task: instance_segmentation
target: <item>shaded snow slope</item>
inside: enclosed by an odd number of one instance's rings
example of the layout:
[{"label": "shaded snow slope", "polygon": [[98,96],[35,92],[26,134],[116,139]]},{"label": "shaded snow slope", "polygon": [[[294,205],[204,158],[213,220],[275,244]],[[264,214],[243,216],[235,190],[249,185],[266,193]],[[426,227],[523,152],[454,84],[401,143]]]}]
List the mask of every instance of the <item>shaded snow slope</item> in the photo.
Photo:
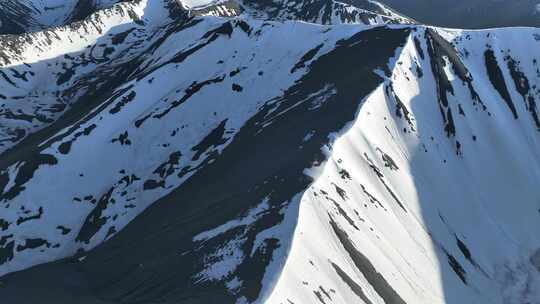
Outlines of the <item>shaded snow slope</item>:
[{"label": "shaded snow slope", "polygon": [[60,0],[3,0],[0,4],[0,34],[21,34],[27,32],[33,32],[52,27],[66,25],[76,21],[82,20],[93,13],[99,10],[111,7],[117,3],[131,0],[72,0],[68,1]]},{"label": "shaded snow slope", "polygon": [[540,79],[538,29],[455,31],[411,25],[319,24],[301,22],[256,20],[251,14],[233,18],[196,16],[167,0],[126,2],[96,13],[81,23],[31,34],[1,37],[0,98],[0,208],[0,298],[9,303],[404,303],[538,303],[540,258],[538,163],[540,121],[537,112]]},{"label": "shaded snow slope", "polygon": [[[119,69],[114,74],[110,72],[113,67],[119,67],[139,56],[149,56],[155,45],[148,41],[159,41],[163,26],[186,18],[193,13],[186,11],[174,0],[159,0],[153,1],[140,0],[120,3],[111,8],[98,11],[82,22],[74,22],[67,26],[14,36],[10,35],[0,36],[0,68],[0,101],[5,101],[0,111],[0,115],[5,121],[0,127],[0,152],[7,150],[27,137],[49,125],[65,113],[78,100],[92,100],[96,94],[104,96],[110,93],[109,86],[116,86],[114,78],[122,82],[125,73],[131,73],[129,69]],[[336,23],[359,22],[369,24],[397,23],[401,20],[372,14],[365,18],[358,15],[338,15],[346,19],[340,20],[337,14],[324,17],[319,10],[331,5],[322,1],[315,4],[299,7],[279,6],[267,6],[260,8],[260,12],[272,11],[280,16],[266,16],[267,19],[282,19],[287,18]],[[50,81],[51,73],[54,78],[54,86]]]},{"label": "shaded snow slope", "polygon": [[[348,23],[361,23],[365,24],[382,23],[411,23],[412,20],[375,1],[367,0],[344,1],[324,0],[307,1],[289,0],[260,1],[244,0],[167,0],[171,5],[178,6],[188,11],[194,15],[233,16],[244,15],[256,17],[260,19],[285,20],[300,20],[325,24]],[[144,0],[75,0],[71,1],[53,0],[5,0],[0,3],[0,34],[20,34],[39,31],[60,26],[65,26],[82,20],[101,10],[108,9],[121,2],[139,5]]]},{"label": "shaded snow slope", "polygon": [[[304,169],[325,158],[320,149],[329,140],[326,134],[340,130],[346,122],[352,120],[361,99],[375,89],[381,80],[375,70],[382,71],[410,32],[408,28],[367,28],[356,25],[326,26],[295,22],[280,23],[237,19],[207,18],[178,19],[147,34],[136,30],[126,33],[113,28],[100,39],[127,39],[120,46],[142,51],[118,60],[103,60],[96,70],[77,65],[72,82],[83,76],[84,87],[102,84],[101,95],[75,95],[74,104],[51,124],[28,137],[2,155],[2,221],[1,270],[4,274],[76,254],[78,263],[65,265],[65,261],[44,266],[66,274],[55,276],[82,287],[84,296],[109,299],[122,298],[126,301],[152,301],[163,296],[172,302],[186,297],[200,298],[201,304],[217,298],[226,303],[235,299],[257,300],[263,288],[266,267],[286,249],[295,219],[294,213],[284,219],[296,195],[304,191],[311,181],[303,173]],[[45,288],[63,299],[79,292],[67,293],[64,280],[37,280],[44,271],[22,284],[7,284],[14,288]],[[15,302],[34,293],[10,292],[10,288],[2,290],[2,297]],[[225,224],[233,229],[207,238],[194,236]],[[263,211],[237,226],[234,220],[257,206]],[[68,54],[70,63],[86,58],[92,47]],[[108,239],[118,239],[120,247],[111,242],[85,253]],[[74,277],[68,267],[85,267]],[[149,287],[134,293],[133,288],[143,282]],[[63,56],[50,58],[52,63],[67,58]],[[361,87],[354,83],[359,77],[365,80]],[[287,42],[301,39],[302,43],[291,45]],[[141,213],[135,223],[125,225]],[[313,129],[317,133],[306,141]],[[344,71],[353,77],[341,77]]]},{"label": "shaded snow slope", "polygon": [[182,12],[167,0],[157,0],[152,2],[142,1],[124,3],[92,15],[84,22],[77,22],[65,27],[17,36],[0,36],[0,68],[0,99],[2,106],[0,113],[3,122],[0,126],[0,152],[3,152],[35,132],[50,124],[66,113],[74,103],[83,100],[90,100],[78,105],[92,109],[88,103],[99,102],[98,99],[108,96],[110,90],[124,81],[124,77],[137,66],[122,68],[154,48],[155,41],[160,41],[155,36],[162,26],[171,23],[173,18],[182,20]]}]

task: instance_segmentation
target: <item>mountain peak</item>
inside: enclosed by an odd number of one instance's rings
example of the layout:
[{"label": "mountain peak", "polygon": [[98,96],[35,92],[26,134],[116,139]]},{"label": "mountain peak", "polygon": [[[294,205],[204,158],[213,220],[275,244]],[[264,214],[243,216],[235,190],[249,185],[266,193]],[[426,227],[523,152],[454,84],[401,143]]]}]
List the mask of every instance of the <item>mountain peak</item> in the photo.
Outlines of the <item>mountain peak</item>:
[{"label": "mountain peak", "polygon": [[[540,117],[537,101],[540,97],[540,28],[489,29],[480,31],[447,29],[421,25],[373,1],[263,1],[179,2],[171,0],[93,1],[89,16],[72,14],[74,6],[64,12],[36,0],[24,3],[27,10],[48,7],[64,19],[56,26],[38,21],[21,34],[0,35],[0,298],[6,303],[73,303],[96,304],[129,303],[292,303],[539,304],[540,294],[540,207],[537,186],[540,181]],[[1,10],[25,20],[39,20],[20,10]]]}]

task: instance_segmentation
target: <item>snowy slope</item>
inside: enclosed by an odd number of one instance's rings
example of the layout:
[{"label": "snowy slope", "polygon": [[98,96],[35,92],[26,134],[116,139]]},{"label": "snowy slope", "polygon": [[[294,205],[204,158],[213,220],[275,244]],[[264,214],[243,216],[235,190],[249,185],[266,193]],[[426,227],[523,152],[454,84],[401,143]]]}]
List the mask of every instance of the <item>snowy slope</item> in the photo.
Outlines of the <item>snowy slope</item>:
[{"label": "snowy slope", "polygon": [[416,25],[380,25],[345,24],[342,19],[308,19],[325,25],[283,19],[305,19],[290,9],[271,16],[266,9],[258,9],[261,19],[247,11],[232,19],[198,15],[170,0],[143,0],[117,4],[112,8],[99,11],[80,23],[20,36],[1,36],[0,184],[0,297],[8,303],[194,303],[538,303],[540,280],[540,194],[535,190],[539,177],[540,123],[537,112],[540,76],[538,62],[540,30],[527,28],[483,31],[446,30]]},{"label": "snowy slope", "polygon": [[[122,67],[153,48],[152,43],[148,43],[145,39],[151,39],[158,28],[173,21],[168,14],[172,14],[177,18],[182,18],[183,12],[169,3],[165,7],[162,0],[153,2],[154,6],[147,6],[147,1],[128,2],[119,4],[112,8],[100,11],[90,16],[87,21],[74,23],[64,27],[16,36],[0,36],[1,47],[0,52],[0,77],[0,100],[4,101],[0,110],[0,115],[5,121],[0,126],[0,152],[5,151],[31,134],[50,124],[63,115],[76,101],[85,100],[100,102],[94,99],[109,94],[110,90],[124,81],[125,74],[136,67],[128,67],[122,71]],[[51,74],[54,82],[51,86]]]},{"label": "snowy slope", "polygon": [[[43,36],[43,50],[37,53],[27,47],[28,53],[7,49],[4,54],[6,70],[12,75],[28,69],[34,73],[31,81],[17,80],[5,84],[13,90],[23,91],[27,84],[37,97],[35,103],[44,104],[42,88],[60,90],[50,95],[68,96],[70,103],[52,123],[27,137],[2,155],[2,201],[6,207],[2,215],[2,227],[6,227],[2,245],[2,274],[72,255],[81,250],[89,250],[112,236],[152,203],[170,193],[216,160],[218,155],[247,124],[256,124],[250,134],[258,134],[269,127],[288,107],[299,108],[294,99],[282,97],[306,71],[308,62],[342,44],[353,45],[363,37],[380,36],[386,31],[377,30],[363,34],[358,26],[329,27],[297,22],[276,23],[259,21],[227,20],[212,18],[182,19],[166,22],[167,3],[141,1],[139,5],[123,4],[126,11],[106,11],[92,17],[106,20],[95,30],[102,33],[97,39],[89,35],[76,39],[80,27],[71,26],[53,33],[60,38],[48,41],[48,32],[30,34],[36,42]],[[358,56],[357,61],[383,68],[407,30],[388,30],[389,37],[397,36],[377,63],[367,56]],[[315,81],[317,86],[304,88],[302,94],[326,96],[334,91],[320,80]],[[58,52],[71,37],[75,42],[72,51],[65,55]],[[8,110],[20,104],[11,94],[5,97]],[[293,48],[286,42],[300,36],[304,42]],[[363,95],[375,87],[376,74],[370,71],[372,80]],[[370,49],[384,47],[385,41],[374,41]],[[332,124],[322,126],[336,131],[341,126]],[[257,201],[246,201],[247,206],[261,202],[268,192]],[[242,212],[239,204],[230,216],[236,216]],[[307,179],[301,183],[291,190],[301,191]],[[312,153],[319,154],[319,145],[312,145]],[[51,86],[50,75],[56,78],[56,86]],[[299,141],[306,135],[300,128]],[[51,73],[50,67],[56,67],[59,71]],[[320,105],[315,105],[312,110],[317,113]],[[355,109],[357,99],[350,99]],[[54,186],[47,183],[54,176]],[[300,176],[303,168],[293,172]]]},{"label": "snowy slope", "polygon": [[112,7],[115,4],[127,0],[72,0],[68,1],[60,0],[3,0],[0,4],[0,34],[21,34],[27,32],[33,32],[52,27],[66,25],[73,22],[82,20],[93,13],[99,10]]},{"label": "snowy slope", "polygon": [[[538,99],[538,76],[536,51],[518,46],[527,41],[537,49],[534,38],[539,31],[530,29],[469,32],[439,32],[455,44],[459,53],[445,51],[435,31],[421,29],[410,37],[391,76],[366,99],[349,129],[338,137],[331,149],[327,163],[317,171],[315,182],[301,198],[298,224],[287,261],[269,298],[268,303],[284,303],[289,300],[295,303],[352,303],[362,299],[366,303],[540,303],[540,278],[538,258],[540,251],[539,221],[540,213],[539,192],[534,190],[539,181],[539,127],[536,116],[536,106],[530,102]],[[489,73],[485,61],[491,51],[496,54],[495,65],[499,67],[503,81],[498,88],[489,80],[498,76]],[[498,89],[508,93],[510,104],[505,102]]]},{"label": "snowy slope", "polygon": [[232,17],[242,15],[252,17],[259,19],[278,20],[300,20],[313,23],[324,24],[356,23],[369,25],[374,24],[401,23],[412,23],[415,21],[410,18],[402,15],[377,2],[369,0],[342,1],[328,0],[311,0],[313,1],[291,0],[254,1],[246,0],[219,0],[215,1],[203,0],[183,0],[178,2],[193,15],[206,15]]},{"label": "snowy slope", "polygon": [[[196,15],[231,16],[246,15],[275,20],[301,20],[312,22],[328,24],[345,23],[362,23],[366,24],[381,23],[407,23],[414,22],[409,18],[404,16],[377,2],[370,0],[345,1],[325,0],[306,1],[292,0],[259,1],[241,0],[170,0]],[[74,0],[70,1],[56,0],[2,0],[0,4],[0,34],[21,34],[31,32],[35,32],[53,27],[66,25],[83,20],[89,16],[101,10],[113,7],[117,3],[126,2],[136,4],[141,0]]]},{"label": "snowy slope", "polygon": [[[25,102],[6,102],[0,110],[0,117],[7,119],[0,127],[0,152],[5,151],[31,134],[54,122],[79,99],[91,99],[96,91],[103,95],[108,94],[107,86],[115,86],[110,76],[99,80],[100,76],[113,66],[120,66],[134,58],[148,52],[154,46],[144,40],[154,35],[155,29],[171,22],[169,11],[177,18],[182,19],[193,13],[183,9],[176,1],[167,0],[164,10],[147,8],[147,1],[129,1],[118,4],[111,8],[96,11],[83,22],[75,22],[63,27],[15,36],[0,36],[0,66],[5,68],[0,73],[0,100],[24,100]],[[316,5],[301,7],[286,6],[261,9],[259,12],[271,11],[280,15],[264,18],[281,19],[287,18],[328,22],[344,23],[355,22],[360,17],[365,24],[376,24],[395,23],[405,19],[373,13],[368,15],[346,14],[342,15],[332,14],[333,18],[346,18],[329,20],[317,10],[329,4],[321,2]],[[163,0],[152,2],[152,7],[164,7]],[[50,86],[49,74],[54,74],[56,86]],[[380,13],[390,14],[387,10]],[[248,18],[251,13],[245,13]]]}]

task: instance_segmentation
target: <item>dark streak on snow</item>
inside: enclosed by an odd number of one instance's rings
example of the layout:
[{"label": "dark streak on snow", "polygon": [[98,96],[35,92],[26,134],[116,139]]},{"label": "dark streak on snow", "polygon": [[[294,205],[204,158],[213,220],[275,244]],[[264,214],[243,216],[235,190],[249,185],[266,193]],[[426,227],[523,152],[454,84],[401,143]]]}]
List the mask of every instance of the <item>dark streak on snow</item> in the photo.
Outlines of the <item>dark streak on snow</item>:
[{"label": "dark streak on snow", "polygon": [[[185,90],[185,95],[181,99],[171,102],[168,108],[162,112],[153,116],[155,118],[160,119],[162,118],[175,108],[181,105],[207,85],[209,85],[222,82],[225,78],[225,75],[223,75],[218,77],[200,82],[193,82],[190,87]],[[138,123],[137,127],[140,127],[141,123]]]},{"label": "dark streak on snow", "polygon": [[306,66],[306,62],[312,60],[319,51],[324,45],[325,44],[321,44],[309,51],[301,57],[300,61],[295,64],[295,66],[291,69],[290,73],[294,73],[297,70],[305,67]]},{"label": "dark streak on snow", "polygon": [[13,259],[14,255],[14,251],[15,243],[14,241],[8,242],[6,241],[13,235],[11,235],[7,237],[2,237],[0,240],[0,265],[1,265]]},{"label": "dark streak on snow", "polygon": [[503,74],[499,66],[493,50],[487,49],[484,54],[485,59],[485,63],[487,71],[490,81],[496,90],[504,100],[511,111],[515,119],[518,119],[518,115],[514,104],[509,93]]},{"label": "dark streak on snow", "polygon": [[63,154],[67,154],[70,152],[72,144],[81,136],[86,136],[90,135],[93,130],[98,126],[94,124],[93,124],[83,129],[84,130],[76,132],[73,137],[73,138],[60,144],[58,148],[58,151]]},{"label": "dark streak on snow", "polygon": [[471,252],[464,242],[455,235],[454,234],[456,241],[457,245],[460,250],[465,258],[475,267],[485,276],[489,278],[489,276],[485,270],[477,263],[473,257]]},{"label": "dark streak on snow", "polygon": [[374,196],[370,193],[368,192],[364,185],[360,184],[361,188],[365,195],[369,198],[370,202],[376,206],[378,209],[379,205],[384,211],[388,211],[386,207]]},{"label": "dark streak on snow", "polygon": [[192,158],[192,160],[198,160],[204,152],[208,151],[211,147],[215,148],[227,142],[227,138],[224,137],[226,129],[225,128],[228,119],[225,119],[214,129],[195,146],[190,150],[196,152]]},{"label": "dark streak on snow", "polygon": [[333,263],[331,263],[332,266],[338,275],[351,289],[365,304],[374,304],[371,301],[364,292],[361,286],[356,283],[350,276],[337,265]]},{"label": "dark streak on snow", "polygon": [[385,178],[381,171],[375,164],[367,154],[368,153],[364,153],[364,158],[365,156],[366,161],[370,167],[374,172],[381,183],[383,184],[387,191],[392,197],[404,212],[408,213],[405,207],[401,201],[387,183],[386,184]]},{"label": "dark streak on snow", "polygon": [[344,249],[349,255],[357,268],[364,276],[369,283],[386,304],[407,304],[381,274],[376,269],[366,256],[359,252],[355,245],[344,230],[341,229],[334,221],[330,220],[330,224]]},{"label": "dark streak on snow", "polygon": [[108,217],[102,215],[105,210],[111,202],[111,196],[114,189],[113,187],[101,197],[96,206],[90,213],[87,217],[80,230],[75,240],[79,242],[89,243],[91,238],[100,230],[102,226],[106,224]]},{"label": "dark streak on snow", "polygon": [[115,114],[119,112],[124,106],[130,102],[136,97],[136,93],[135,91],[131,91],[128,95],[122,97],[120,101],[117,102],[113,108],[109,111],[111,114]]},{"label": "dark streak on snow", "polygon": [[43,214],[43,207],[39,207],[38,212],[37,214],[31,216],[25,217],[20,217],[18,218],[16,223],[17,225],[21,225],[22,223],[34,220],[40,219]]},{"label": "dark streak on snow", "polygon": [[462,282],[466,285],[467,285],[467,281],[466,272],[462,266],[456,258],[445,249],[445,248],[441,247],[445,254],[447,258],[448,262],[449,265]]},{"label": "dark streak on snow", "polygon": [[22,192],[25,188],[24,184],[31,180],[33,178],[34,174],[41,166],[46,165],[57,165],[57,160],[54,156],[47,154],[40,154],[33,158],[19,163],[16,177],[15,178],[14,185],[8,190],[4,189],[4,191],[0,193],[0,201],[7,201],[11,200],[17,196]]},{"label": "dark streak on snow", "polygon": [[[327,135],[338,131],[354,119],[361,101],[384,80],[373,71],[377,69],[388,69],[386,65],[397,47],[404,45],[411,30],[380,27],[360,32],[347,39],[339,41],[334,49],[310,63],[309,71],[280,96],[264,104],[256,115],[250,118],[218,156],[212,156],[214,161],[201,166],[180,186],[153,204],[107,242],[87,253],[86,259],[75,264],[60,261],[10,275],[10,279],[22,283],[6,287],[20,290],[32,286],[24,277],[45,277],[51,273],[73,273],[71,281],[85,282],[93,297],[116,302],[137,303],[163,302],[218,303],[233,303],[242,296],[252,303],[259,297],[266,268],[275,257],[275,249],[286,244],[270,235],[260,242],[256,241],[261,232],[283,223],[285,211],[294,196],[308,188],[312,181],[303,171],[317,163],[321,163],[327,158],[320,148],[330,141]],[[224,280],[203,280],[195,282],[198,273],[208,268],[204,258],[238,237],[242,238],[240,249],[244,257]],[[239,217],[260,204],[264,199],[269,207],[251,223],[202,242],[193,242],[193,236]],[[87,242],[107,220],[102,215],[108,200],[105,194],[87,219],[78,236],[78,241]],[[321,103],[313,94],[326,88],[330,83],[335,90],[318,108],[312,110],[313,102]],[[230,293],[224,282],[235,277],[243,282],[236,296]],[[42,289],[44,284],[60,290],[66,289],[62,282],[36,279]],[[210,140],[197,146],[196,152],[201,156],[215,141]],[[208,38],[231,35],[228,27],[224,26],[222,30],[209,34]],[[307,129],[316,131],[309,142],[301,142]],[[391,299],[395,297],[390,293],[382,296]],[[273,123],[261,129],[269,119]],[[385,289],[383,285],[376,285],[379,290]],[[301,143],[304,149],[296,149]]]},{"label": "dark streak on snow", "polygon": [[540,119],[537,111],[535,97],[530,91],[530,86],[529,81],[525,74],[520,70],[519,65],[515,60],[508,55],[506,58],[509,71],[514,83],[517,90],[524,100],[526,107],[530,113],[538,131],[540,131]]},{"label": "dark streak on snow", "polygon": [[425,57],[424,53],[420,40],[415,35],[414,40],[415,46],[421,59],[423,60]]},{"label": "dark streak on snow", "polygon": [[393,98],[396,104],[396,109],[395,113],[397,117],[401,118],[404,117],[412,131],[415,131],[415,127],[413,122],[414,118],[410,112],[397,95],[395,91],[394,90],[393,86],[391,83],[385,86],[387,96]]},{"label": "dark streak on snow", "polygon": [[454,95],[454,90],[452,85],[446,74],[444,67],[447,65],[441,53],[441,48],[438,43],[442,40],[435,31],[428,29],[426,32],[426,38],[428,42],[428,49],[434,80],[435,78],[437,89],[437,97],[441,114],[445,125],[444,129],[448,137],[456,135],[456,131],[452,115],[451,107],[449,105],[447,93]]},{"label": "dark streak on snow", "polygon": [[56,227],[59,231],[60,230],[62,235],[66,235],[70,233],[71,231],[71,229],[61,225],[60,225]]},{"label": "dark streak on snow", "polygon": [[385,165],[385,167],[389,168],[390,170],[397,171],[399,170],[399,168],[393,159],[387,154],[379,148],[376,149],[376,150],[381,153],[381,158]]},{"label": "dark streak on snow", "polygon": [[43,239],[38,238],[36,239],[26,239],[24,245],[18,245],[17,247],[17,251],[20,252],[29,249],[34,249],[38,248],[42,246],[50,247],[51,245],[48,241]]},{"label": "dark streak on snow", "polygon": [[336,202],[332,200],[340,215],[345,218],[345,219],[354,229],[359,230],[360,230],[356,224],[355,223],[353,219],[349,217],[345,210]]}]

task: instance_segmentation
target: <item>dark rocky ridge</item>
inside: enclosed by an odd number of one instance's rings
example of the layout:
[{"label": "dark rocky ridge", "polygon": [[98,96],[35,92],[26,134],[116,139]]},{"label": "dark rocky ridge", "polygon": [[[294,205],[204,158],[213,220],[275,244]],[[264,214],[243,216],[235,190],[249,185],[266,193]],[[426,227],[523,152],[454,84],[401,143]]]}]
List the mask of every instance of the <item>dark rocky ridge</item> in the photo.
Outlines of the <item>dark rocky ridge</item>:
[{"label": "dark rocky ridge", "polygon": [[[9,268],[25,254],[38,255],[61,247],[78,251],[75,256],[3,276],[0,297],[11,303],[215,303],[256,302],[263,295],[263,279],[280,252],[289,246],[289,238],[267,232],[286,225],[286,215],[298,216],[294,201],[313,183],[304,170],[327,160],[328,155],[321,150],[332,145],[331,138],[354,120],[366,97],[380,87],[392,112],[387,117],[403,124],[388,135],[421,138],[422,133],[442,129],[436,147],[450,145],[448,172],[474,150],[467,124],[477,111],[484,121],[496,124],[502,116],[537,131],[535,78],[509,49],[504,65],[489,45],[479,50],[484,65],[469,68],[467,51],[446,40],[438,30],[417,26],[307,26],[319,30],[310,46],[263,40],[269,29],[295,29],[290,22],[265,22],[241,18],[221,19],[201,17],[168,8],[169,21],[152,25],[133,10],[126,11],[131,19],[120,31],[103,32],[104,39],[89,47],[90,51],[74,52],[46,62],[63,61],[62,71],[46,78],[71,100],[61,116],[46,119],[43,127],[0,156],[0,203],[8,212],[0,214],[0,267]],[[399,285],[373,262],[354,241],[352,232],[364,230],[364,219],[349,209],[354,193],[342,185],[332,184],[335,200],[320,190],[337,214],[328,214],[335,241],[377,294],[387,303],[404,303],[407,295],[400,293]],[[458,280],[459,288],[470,288],[478,276],[490,276],[482,269],[484,261],[473,240],[453,231],[452,225],[439,212],[439,218],[426,216],[427,229],[439,256],[444,287]],[[376,157],[359,154],[364,170],[389,198],[366,183],[359,186],[365,209],[369,203],[379,212],[408,219],[414,212],[391,177],[408,169],[392,150],[378,147]],[[21,235],[18,228],[40,223],[44,230],[52,208],[66,201],[71,205],[89,210],[79,223],[53,222],[53,234],[42,237]],[[416,77],[434,85],[421,87],[423,92],[434,93],[420,106],[437,109],[428,117],[434,122],[426,128],[414,117],[421,112],[403,97],[403,82],[417,81]],[[346,287],[366,303],[375,302],[374,293],[336,260],[327,261]],[[285,8],[272,18],[287,16],[330,23],[326,2],[312,2],[288,16]],[[278,84],[271,77],[274,73],[290,81],[274,95],[265,97],[240,125],[234,125],[235,116],[267,89]],[[19,87],[30,80],[36,63],[2,70],[5,88]],[[71,176],[78,191],[71,197],[71,188],[59,193],[38,195],[43,202],[26,195],[61,179],[60,175]],[[239,265],[216,280],[200,274],[217,262],[235,261]],[[405,70],[401,84],[393,77],[387,63],[403,66],[402,51],[416,64]],[[313,292],[314,299],[324,303],[335,295],[330,287],[318,285]],[[117,219],[145,204],[150,206],[125,227]],[[289,51],[283,55],[256,60],[265,52],[265,47],[277,45]],[[449,243],[439,239],[433,221],[442,222],[451,233]],[[194,237],[234,221],[241,223],[209,238]],[[187,127],[190,118],[197,115],[189,109],[202,110],[200,130]],[[345,183],[355,184],[355,174],[342,167],[338,173]],[[242,221],[263,202],[268,206],[247,223]],[[15,112],[3,118],[33,121],[33,117]],[[106,160],[116,157],[118,164],[125,158],[130,161],[118,170]],[[80,159],[101,171],[78,170]],[[227,249],[230,243],[238,244],[240,259]],[[537,267],[537,253],[527,256],[527,263]],[[25,99],[7,94],[1,98],[12,102]],[[483,102],[498,110],[493,118]],[[181,143],[193,133],[198,135],[185,146]],[[91,153],[81,154],[81,148],[100,148]],[[228,284],[235,279],[243,283],[233,289]],[[233,112],[223,117],[223,103]],[[105,180],[96,192],[92,182]],[[430,155],[424,141],[420,154]],[[484,99],[487,91],[496,93],[488,100]],[[149,194],[163,190],[157,198]],[[68,27],[86,26],[76,22]],[[338,42],[328,42],[338,34]],[[176,123],[171,130],[166,122]],[[472,139],[484,143],[484,137]],[[129,117],[134,108],[138,115]],[[85,67],[95,65],[89,73]]]},{"label": "dark rocky ridge", "polygon": [[[21,302],[21,290],[37,290],[45,287],[39,277],[52,275],[71,278],[69,284],[75,284],[83,294],[77,294],[77,299],[93,299],[89,303],[93,301],[150,302],[158,300],[168,303],[204,303],[213,302],[228,303],[241,296],[253,301],[259,297],[262,277],[274,250],[283,245],[279,239],[266,239],[262,248],[253,248],[256,235],[267,228],[277,225],[284,219],[281,212],[294,195],[303,191],[312,181],[302,173],[307,166],[325,160],[320,147],[327,143],[326,134],[337,131],[353,118],[360,101],[380,83],[381,79],[372,71],[384,68],[396,48],[403,44],[410,29],[394,30],[379,28],[359,33],[348,39],[339,41],[334,50],[311,63],[309,72],[275,101],[271,99],[239,132],[221,155],[213,156],[213,163],[207,165],[170,194],[158,201],[118,235],[96,250],[89,252],[81,263],[71,259],[61,261],[5,277],[2,298]],[[193,235],[212,228],[256,206],[265,197],[269,197],[270,210],[242,234],[249,240],[242,249],[247,255],[255,249],[255,255],[244,260],[234,274],[246,282],[237,295],[232,296],[222,282],[194,282],[192,277],[206,267],[201,255],[225,244],[233,235],[225,234],[208,242],[199,244],[191,242]],[[47,287],[57,296],[46,300],[52,303],[67,300],[71,296],[60,291],[69,289],[64,281],[48,280]],[[317,101],[313,93],[322,91],[329,83],[335,91],[321,107],[310,110]],[[306,124],[318,134],[308,143],[302,143]],[[206,145],[222,140],[219,135],[205,138]],[[357,76],[364,78],[364,84],[360,87],[354,83]],[[340,77],[343,70],[356,77]],[[256,153],[248,155],[249,147],[257,147]],[[369,56],[376,48],[378,57]],[[271,120],[271,127],[260,127]],[[91,220],[92,225],[99,225],[99,220]],[[253,166],[258,168],[256,174],[252,170]],[[95,210],[102,208],[99,202]],[[40,280],[39,287],[33,283]],[[176,252],[187,252],[177,256]]]}]

